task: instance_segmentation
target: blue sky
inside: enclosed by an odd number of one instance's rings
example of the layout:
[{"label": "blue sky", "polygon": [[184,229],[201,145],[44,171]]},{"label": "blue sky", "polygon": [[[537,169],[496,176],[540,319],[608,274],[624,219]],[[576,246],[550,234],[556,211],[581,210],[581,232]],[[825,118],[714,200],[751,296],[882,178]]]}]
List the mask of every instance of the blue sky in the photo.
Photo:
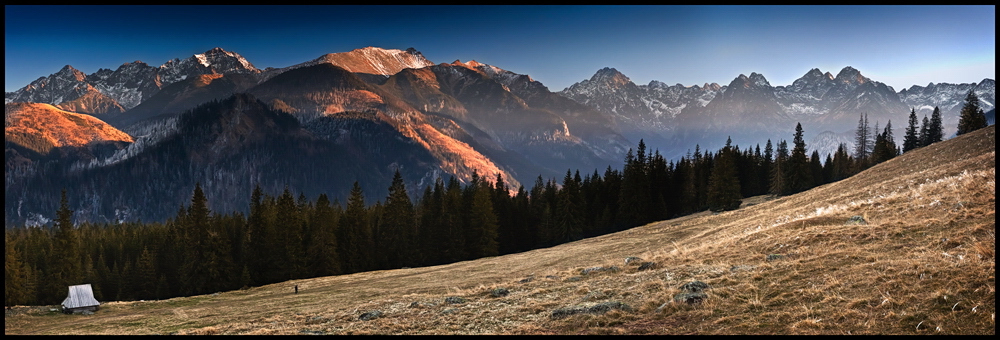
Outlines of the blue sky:
[{"label": "blue sky", "polygon": [[333,53],[371,46],[399,49],[414,47],[434,63],[475,60],[529,76],[556,91],[592,76],[601,67],[614,67],[640,85],[655,79],[669,84],[698,85],[715,82],[725,86],[740,74],[761,73],[774,85],[787,85],[814,67],[833,74],[850,65],[871,79],[883,82],[898,90],[931,82],[969,83],[995,77],[995,6],[118,6],[5,6],[5,91],[13,91],[68,64],[88,74],[103,68],[115,69],[123,63],[140,60],[156,67],[173,58],[184,58],[218,47],[241,54],[258,68],[288,66]]}]

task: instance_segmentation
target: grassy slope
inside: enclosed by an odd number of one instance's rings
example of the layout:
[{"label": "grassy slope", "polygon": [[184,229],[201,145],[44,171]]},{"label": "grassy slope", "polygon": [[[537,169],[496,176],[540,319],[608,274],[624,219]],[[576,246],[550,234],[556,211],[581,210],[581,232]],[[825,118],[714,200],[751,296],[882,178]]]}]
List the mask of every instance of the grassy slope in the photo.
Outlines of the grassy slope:
[{"label": "grassy slope", "polygon": [[[919,334],[995,334],[995,126],[985,129],[911,152],[843,181],[717,215],[703,214],[654,223],[626,231],[523,253],[432,267],[381,271],[292,281],[239,291],[161,301],[105,303],[95,316],[28,313],[5,317],[5,334],[300,334],[305,330],[333,334]],[[621,301],[636,309],[631,312],[614,310],[602,315],[579,314],[555,320],[549,316],[557,308]],[[708,299],[699,305],[668,303],[682,284],[696,279],[709,283]],[[658,263],[658,269],[640,271],[622,261],[629,255]],[[579,276],[581,268],[617,265],[623,270]],[[370,321],[359,321],[359,314],[378,309],[385,315]],[[492,287],[509,288],[509,296],[494,298],[488,294]],[[443,302],[446,296],[463,296],[468,302],[453,305]],[[866,216],[868,225],[845,224],[854,215]],[[780,259],[767,261],[770,254],[785,255]],[[301,293],[292,295],[293,285],[298,285]]]}]

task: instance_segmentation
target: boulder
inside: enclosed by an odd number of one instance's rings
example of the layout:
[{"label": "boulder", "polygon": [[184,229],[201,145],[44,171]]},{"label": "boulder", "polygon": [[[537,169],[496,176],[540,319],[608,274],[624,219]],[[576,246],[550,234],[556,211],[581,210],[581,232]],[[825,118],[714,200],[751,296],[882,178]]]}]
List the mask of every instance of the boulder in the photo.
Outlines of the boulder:
[{"label": "boulder", "polygon": [[592,273],[609,271],[612,272],[616,272],[620,270],[620,268],[616,266],[612,266],[610,267],[594,267],[588,268],[581,270],[581,275],[586,275]]},{"label": "boulder", "polygon": [[628,312],[632,312],[635,310],[628,305],[617,301],[613,301],[611,302],[605,302],[589,306],[577,306],[561,308],[555,310],[551,313],[550,318],[557,319],[567,317],[572,315],[585,313],[590,314],[603,314],[611,310],[616,309]]},{"label": "boulder", "polygon": [[707,294],[703,293],[693,293],[683,292],[674,296],[673,301],[679,303],[686,303],[690,305],[697,304],[702,302],[707,298]]},{"label": "boulder", "polygon": [[694,293],[699,293],[710,287],[706,283],[699,281],[691,281],[680,286],[680,288],[683,292]]},{"label": "boulder", "polygon": [[490,295],[495,298],[499,297],[503,297],[509,295],[509,290],[501,287],[502,288],[496,288],[490,291]]},{"label": "boulder", "polygon": [[449,304],[458,304],[465,303],[466,301],[467,300],[461,297],[446,297],[444,301]]},{"label": "boulder", "polygon": [[647,270],[654,269],[658,267],[657,263],[653,262],[642,262],[637,269],[637,270],[642,271]]},{"label": "boulder", "polygon": [[383,312],[378,310],[374,310],[365,313],[359,316],[359,319],[363,321],[367,321],[378,318],[382,316],[383,316]]},{"label": "boulder", "polygon": [[642,260],[642,259],[638,257],[631,256],[626,258],[625,259],[624,261],[626,266],[632,263],[637,263]]}]

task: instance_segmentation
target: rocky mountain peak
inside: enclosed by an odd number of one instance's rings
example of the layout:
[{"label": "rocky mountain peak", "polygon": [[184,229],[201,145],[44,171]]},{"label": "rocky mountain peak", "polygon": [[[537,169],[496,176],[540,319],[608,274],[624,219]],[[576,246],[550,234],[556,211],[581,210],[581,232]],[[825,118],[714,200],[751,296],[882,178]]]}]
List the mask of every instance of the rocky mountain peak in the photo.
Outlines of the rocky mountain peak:
[{"label": "rocky mountain peak", "polygon": [[753,82],[755,86],[771,86],[764,76],[755,72],[750,74],[749,80]]},{"label": "rocky mountain peak", "polygon": [[69,80],[82,81],[86,78],[86,75],[82,72],[74,68],[70,65],[65,65],[61,70],[54,74],[56,77]]},{"label": "rocky mountain peak", "polygon": [[837,75],[834,80],[841,83],[858,84],[862,84],[870,81],[869,79],[864,77],[858,70],[850,66],[846,66]]},{"label": "rocky mountain peak", "polygon": [[349,52],[333,53],[324,55],[312,61],[296,65],[289,68],[291,69],[325,63],[333,64],[351,72],[362,73],[387,77],[407,68],[420,68],[434,65],[431,61],[427,60],[420,52],[412,48],[406,50],[390,49],[369,46],[364,48],[356,49]]},{"label": "rocky mountain peak", "polygon": [[621,86],[626,84],[631,83],[631,80],[626,76],[614,68],[606,67],[599,70],[591,77],[590,81],[593,82],[605,84],[612,86]]},{"label": "rocky mountain peak", "polygon": [[790,87],[791,90],[796,91],[809,91],[814,96],[821,96],[832,84],[833,76],[828,72],[824,73],[817,68],[813,68],[804,75],[794,81]]},{"label": "rocky mountain peak", "polygon": [[222,73],[256,73],[261,71],[255,67],[248,61],[239,54],[235,52],[226,51],[222,48],[216,47],[201,54],[197,54],[192,57],[197,60],[200,64],[206,67],[211,67]]},{"label": "rocky mountain peak", "polygon": [[824,73],[817,68],[813,68],[804,75],[798,79],[793,82],[793,84],[797,83],[801,81],[803,82],[814,83],[826,81],[834,79],[833,75],[828,72]]}]

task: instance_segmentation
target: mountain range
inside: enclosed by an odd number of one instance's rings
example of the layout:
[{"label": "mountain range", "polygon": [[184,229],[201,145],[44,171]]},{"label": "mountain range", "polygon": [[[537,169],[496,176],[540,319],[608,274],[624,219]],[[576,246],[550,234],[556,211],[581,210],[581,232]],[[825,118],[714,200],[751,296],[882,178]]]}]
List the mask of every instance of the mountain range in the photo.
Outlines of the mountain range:
[{"label": "mountain range", "polygon": [[772,86],[761,74],[739,75],[730,84],[670,85],[657,81],[638,86],[614,68],[600,69],[594,76],[555,93],[533,78],[473,60],[434,64],[413,48],[403,50],[369,47],[346,52],[332,53],[288,67],[259,69],[237,53],[217,48],[183,59],[173,59],[157,67],[137,61],[87,75],[69,65],[6,96],[5,222],[39,224],[51,219],[61,189],[66,189],[78,221],[162,220],[173,215],[188,198],[195,183],[201,183],[215,211],[245,211],[254,185],[274,193],[287,188],[312,198],[322,193],[345,200],[353,181],[359,181],[370,201],[383,200],[394,171],[399,171],[413,196],[438,179],[453,176],[468,184],[476,175],[491,181],[499,174],[508,186],[529,185],[538,177],[559,179],[570,169],[587,172],[620,166],[625,153],[640,140],[672,159],[699,145],[704,151],[721,146],[728,136],[745,145],[789,138],[797,121],[816,135],[809,147],[826,154],[851,137],[860,114],[867,111],[872,122],[895,121],[894,127],[901,130],[912,107],[921,115],[937,105],[945,114],[945,122],[953,131],[965,92],[975,90],[985,110],[994,108],[995,81],[990,79],[968,84],[930,84],[897,92],[848,66],[834,76],[814,68],[789,86]]},{"label": "mountain range", "polygon": [[901,136],[911,109],[916,110],[918,116],[930,115],[934,107],[940,107],[948,136],[957,128],[959,111],[969,90],[974,90],[985,112],[995,109],[995,79],[986,78],[977,83],[949,84],[930,84],[926,87],[915,86],[898,92],[885,84],[863,76],[860,71],[848,65],[835,75],[814,68],[787,86],[772,86],[762,74],[739,75],[727,85],[721,86],[716,83],[688,86],[680,84],[670,85],[654,80],[646,85],[638,85],[612,67],[599,70],[589,79],[574,84],[557,93],[600,110],[611,118],[624,136],[632,140],[644,139],[647,144],[670,157],[679,157],[697,145],[704,149],[715,149],[722,146],[728,137],[745,146],[791,138],[796,123],[801,123],[813,137],[808,146],[824,155],[834,152],[840,142],[844,142],[853,147],[853,134],[862,113],[867,113],[870,124],[894,122],[895,136]]}]

